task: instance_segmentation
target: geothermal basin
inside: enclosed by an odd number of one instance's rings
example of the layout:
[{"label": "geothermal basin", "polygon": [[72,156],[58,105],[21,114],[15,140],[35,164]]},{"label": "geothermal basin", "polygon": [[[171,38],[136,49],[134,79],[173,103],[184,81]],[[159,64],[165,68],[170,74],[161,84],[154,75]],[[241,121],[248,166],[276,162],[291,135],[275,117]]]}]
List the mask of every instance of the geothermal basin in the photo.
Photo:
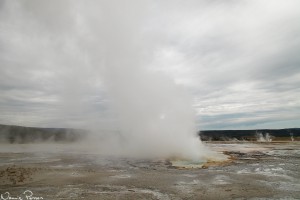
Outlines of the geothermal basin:
[{"label": "geothermal basin", "polygon": [[[263,143],[237,142],[207,142],[206,145],[214,150],[223,154],[228,157],[227,161],[200,163],[194,162],[190,164],[186,161],[175,161],[179,166],[174,166],[172,160],[164,159],[146,159],[115,156],[106,156],[99,153],[93,153],[82,151],[76,151],[77,147],[64,144],[1,144],[0,163],[0,192],[2,199],[16,198],[20,197],[26,200],[26,195],[37,198],[50,199],[300,199],[300,142],[268,142]],[[36,149],[44,149],[39,151]]]}]

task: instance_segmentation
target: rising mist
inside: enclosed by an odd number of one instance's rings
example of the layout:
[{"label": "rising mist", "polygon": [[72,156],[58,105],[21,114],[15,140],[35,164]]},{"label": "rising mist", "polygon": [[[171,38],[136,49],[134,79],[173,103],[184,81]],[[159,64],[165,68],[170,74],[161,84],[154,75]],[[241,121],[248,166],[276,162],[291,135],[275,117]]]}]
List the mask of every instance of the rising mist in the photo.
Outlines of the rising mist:
[{"label": "rising mist", "polygon": [[[156,2],[134,1],[91,1],[87,2],[75,1],[58,1],[47,3],[36,1],[6,1],[3,5],[6,18],[1,21],[3,26],[8,26],[12,23],[17,24],[4,33],[7,37],[18,38],[18,40],[8,40],[6,48],[15,50],[14,55],[18,56],[18,61],[27,67],[25,72],[31,76],[31,85],[41,85],[42,89],[33,100],[37,102],[46,101],[52,109],[47,110],[39,109],[40,115],[47,116],[48,122],[27,116],[26,120],[38,126],[77,128],[93,131],[86,144],[94,151],[109,153],[118,153],[134,155],[167,157],[174,156],[197,159],[205,155],[205,150],[196,132],[195,121],[195,112],[192,106],[193,100],[188,90],[171,76],[167,70],[163,70],[165,66],[164,57],[172,52],[164,47],[171,46],[172,42],[163,27],[169,20],[167,16],[156,17],[155,13],[157,8]],[[21,48],[20,43],[32,49]],[[42,96],[48,92],[51,96]],[[20,115],[20,121],[25,122]],[[34,66],[40,67],[37,71]],[[177,65],[176,60],[172,65]]]}]

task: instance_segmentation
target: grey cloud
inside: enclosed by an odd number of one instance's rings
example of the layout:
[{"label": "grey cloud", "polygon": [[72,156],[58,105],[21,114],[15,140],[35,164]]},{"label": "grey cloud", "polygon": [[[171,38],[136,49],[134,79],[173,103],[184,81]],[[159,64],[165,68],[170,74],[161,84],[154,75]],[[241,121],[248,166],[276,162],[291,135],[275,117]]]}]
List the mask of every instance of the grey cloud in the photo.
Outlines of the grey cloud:
[{"label": "grey cloud", "polygon": [[[300,17],[300,5],[298,1],[218,1],[145,1],[126,6],[120,1],[110,4],[104,1],[91,1],[87,2],[73,1],[29,1],[2,1],[0,5],[0,95],[1,123],[14,123],[14,118],[18,124],[37,126],[85,126],[86,118],[96,124],[98,119],[104,124],[113,121],[114,115],[109,109],[103,74],[107,73],[103,67],[110,52],[119,45],[111,42],[111,48],[104,48],[107,43],[106,38],[112,36],[117,40],[121,34],[113,31],[126,30],[119,42],[124,42],[123,48],[128,44],[122,38],[134,38],[135,45],[142,50],[140,56],[143,64],[148,66],[150,70],[162,71],[192,93],[195,100],[195,108],[199,118],[199,129],[207,129],[233,127],[255,127],[271,125],[282,120],[279,116],[283,116],[285,122],[281,122],[280,126],[288,126],[300,118],[299,113],[300,60],[298,55],[300,51],[300,27],[298,21]],[[112,16],[108,9],[119,10],[119,14]],[[124,49],[118,51],[121,61]],[[23,117],[15,118],[20,113],[27,113]],[[138,13],[128,13],[132,9]],[[128,63],[133,62],[128,58]],[[124,69],[124,73],[129,69]]]}]

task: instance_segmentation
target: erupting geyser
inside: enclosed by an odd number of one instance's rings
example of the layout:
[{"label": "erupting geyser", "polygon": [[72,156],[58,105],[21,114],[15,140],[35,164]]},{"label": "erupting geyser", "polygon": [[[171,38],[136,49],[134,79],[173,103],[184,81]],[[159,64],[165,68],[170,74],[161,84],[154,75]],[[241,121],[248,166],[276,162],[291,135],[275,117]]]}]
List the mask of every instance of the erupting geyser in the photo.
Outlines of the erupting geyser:
[{"label": "erupting geyser", "polygon": [[201,142],[196,135],[196,130],[194,124],[194,113],[190,102],[186,94],[170,80],[162,75],[152,72],[147,73],[141,70],[136,70],[140,72],[116,75],[114,80],[111,86],[111,90],[113,98],[113,107],[115,108],[122,135],[124,139],[123,144],[131,153],[140,153],[144,155],[177,156],[181,156],[188,158],[199,159],[203,150]]},{"label": "erupting geyser", "polygon": [[[49,123],[55,126],[64,126],[83,129],[94,130],[87,143],[83,143],[82,148],[90,148],[93,141],[97,148],[97,152],[104,154],[119,154],[161,157],[178,157],[187,159],[200,160],[207,156],[209,151],[203,146],[196,132],[195,121],[195,116],[192,99],[185,90],[183,85],[177,85],[169,70],[163,70],[168,59],[176,60],[176,56],[166,56],[165,52],[177,51],[173,40],[178,40],[172,30],[164,30],[166,24],[171,24],[170,18],[162,14],[162,10],[157,8],[158,2],[134,0],[122,1],[109,0],[111,1],[57,1],[50,3],[35,1],[26,2],[8,1],[4,4],[8,9],[2,16],[9,16],[3,23],[13,32],[4,32],[7,36],[11,35],[15,38],[10,41],[13,56],[22,55],[18,62],[28,66],[28,72],[39,85],[42,81],[42,90],[37,93],[43,97],[38,97],[33,93],[33,101],[44,101],[52,105],[49,114]],[[21,40],[25,46],[18,48]],[[49,95],[44,95],[43,90],[48,91]],[[44,111],[36,112],[44,116]],[[29,66],[36,66],[33,71]],[[26,50],[30,45],[31,51]],[[40,124],[46,123],[41,119]],[[18,24],[12,26],[11,22]]]},{"label": "erupting geyser", "polygon": [[[103,35],[105,39],[105,79],[112,102],[111,105],[116,114],[117,119],[122,137],[123,138],[121,142],[122,152],[127,152],[144,156],[158,156],[168,157],[172,156],[181,157],[188,159],[203,159],[205,154],[207,153],[196,133],[194,112],[191,99],[187,93],[183,90],[182,86],[176,85],[172,79],[162,72],[152,69],[154,57],[154,53],[157,47],[152,40],[153,35],[150,35],[144,32],[144,24],[146,15],[140,4],[136,2],[139,6],[139,10],[124,3],[118,2],[122,4],[122,12],[117,12],[113,4],[107,3],[104,12],[104,17],[108,17],[109,23],[105,30]],[[154,66],[156,69],[160,66]]]}]

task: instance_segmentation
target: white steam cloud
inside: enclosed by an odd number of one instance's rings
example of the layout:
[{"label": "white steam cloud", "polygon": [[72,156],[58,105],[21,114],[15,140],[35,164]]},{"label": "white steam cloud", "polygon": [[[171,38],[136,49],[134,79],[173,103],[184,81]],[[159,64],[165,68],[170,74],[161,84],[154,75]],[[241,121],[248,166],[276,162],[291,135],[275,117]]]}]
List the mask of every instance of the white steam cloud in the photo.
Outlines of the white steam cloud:
[{"label": "white steam cloud", "polygon": [[[142,155],[181,156],[188,158],[199,159],[201,154],[201,144],[199,139],[196,135],[194,111],[192,107],[192,102],[188,95],[167,76],[161,72],[151,70],[151,66],[156,46],[155,44],[149,45],[152,40],[153,35],[149,35],[144,32],[146,28],[145,23],[148,17],[147,10],[138,0],[128,5],[128,2],[118,2],[118,4],[112,2],[102,5],[104,9],[104,21],[110,24],[104,29],[105,48],[104,52],[105,79],[117,119],[123,140],[121,142],[124,151],[141,153]],[[120,6],[121,10],[117,9]]]},{"label": "white steam cloud", "polygon": [[[156,18],[153,11],[158,8],[155,2],[133,0],[127,1],[57,1],[45,2],[33,0],[29,1],[4,1],[1,5],[3,11],[0,29],[9,31],[1,31],[1,38],[9,38],[1,41],[6,48],[1,58],[11,65],[10,73],[21,73],[18,65],[27,66],[23,70],[31,79],[23,77],[20,81],[33,86],[40,82],[40,91],[35,98],[36,102],[48,100],[49,106],[56,107],[47,111],[40,111],[52,117],[52,124],[66,119],[66,126],[92,129],[94,133],[93,139],[101,152],[118,152],[148,156],[181,156],[186,158],[199,159],[203,154],[201,140],[196,136],[195,117],[192,99],[182,86],[176,85],[174,80],[166,73],[159,70],[163,64],[157,61],[158,51],[166,40],[166,35],[160,31],[162,27],[155,27]],[[102,113],[102,119],[106,117],[115,119],[100,122],[98,112]],[[9,61],[12,52],[16,56],[15,63]],[[112,129],[115,131],[109,132],[103,130]]]}]

